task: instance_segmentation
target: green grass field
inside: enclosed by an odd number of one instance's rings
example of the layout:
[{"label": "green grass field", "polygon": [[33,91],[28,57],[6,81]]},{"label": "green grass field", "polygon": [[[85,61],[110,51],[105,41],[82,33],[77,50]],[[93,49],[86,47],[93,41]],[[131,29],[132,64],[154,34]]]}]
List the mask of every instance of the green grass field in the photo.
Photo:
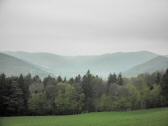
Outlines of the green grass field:
[{"label": "green grass field", "polygon": [[168,108],[163,108],[161,109],[157,109],[143,110],[128,112],[101,112],[85,114],[76,115],[60,116],[34,116],[14,117],[1,117],[0,120],[0,126],[168,126]]}]

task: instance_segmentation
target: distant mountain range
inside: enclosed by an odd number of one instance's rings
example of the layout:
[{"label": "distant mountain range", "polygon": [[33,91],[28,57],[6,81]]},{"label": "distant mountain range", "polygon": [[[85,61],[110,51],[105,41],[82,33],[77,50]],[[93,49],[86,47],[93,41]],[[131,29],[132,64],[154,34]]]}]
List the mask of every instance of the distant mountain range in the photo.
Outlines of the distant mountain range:
[{"label": "distant mountain range", "polygon": [[127,71],[126,70],[126,75],[130,76],[134,76],[142,73],[150,73],[158,71],[163,71],[168,68],[168,57],[162,56],[157,56],[157,57],[150,60],[142,64],[136,66]]},{"label": "distant mountain range", "polygon": [[42,77],[44,77],[48,75],[49,73],[40,69],[39,67],[38,69],[38,66],[32,64],[17,58],[6,54],[0,53],[0,73],[4,73],[10,76],[13,75],[17,75],[21,74],[21,73],[25,75],[29,73],[33,74],[31,75],[36,75],[36,74]]},{"label": "distant mountain range", "polygon": [[94,74],[96,74],[103,77],[107,77],[109,73],[113,73],[113,72],[117,73],[121,72],[126,76],[136,76],[137,74],[144,73],[150,73],[156,71],[165,70],[168,66],[168,57],[164,56],[161,56],[157,54],[146,51],[140,51],[138,52],[121,52],[109,54],[100,55],[86,56],[62,56],[49,53],[39,53],[17,52],[5,52],[1,53],[0,58],[0,72],[4,72],[11,75],[11,73],[13,74],[26,73],[31,72],[29,73],[44,75],[51,74],[57,76],[59,75],[69,77],[74,76],[78,74],[84,74],[88,69]]}]

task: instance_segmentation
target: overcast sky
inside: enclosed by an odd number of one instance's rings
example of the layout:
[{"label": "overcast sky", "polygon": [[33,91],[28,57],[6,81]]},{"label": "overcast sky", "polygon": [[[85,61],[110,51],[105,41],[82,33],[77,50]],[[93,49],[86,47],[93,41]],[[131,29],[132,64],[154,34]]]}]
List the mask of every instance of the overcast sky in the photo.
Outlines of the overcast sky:
[{"label": "overcast sky", "polygon": [[161,54],[168,55],[168,0],[0,0],[0,51],[8,50],[13,51],[45,52],[49,52],[64,55],[90,55],[107,53],[146,50]]}]

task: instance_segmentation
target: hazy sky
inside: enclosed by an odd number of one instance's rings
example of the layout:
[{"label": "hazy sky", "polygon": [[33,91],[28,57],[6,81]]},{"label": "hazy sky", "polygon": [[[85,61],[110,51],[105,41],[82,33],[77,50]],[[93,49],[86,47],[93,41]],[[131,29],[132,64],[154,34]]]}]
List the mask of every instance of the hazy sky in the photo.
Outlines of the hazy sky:
[{"label": "hazy sky", "polygon": [[0,0],[0,50],[20,51],[41,52],[50,52],[63,55],[84,55],[110,53],[121,51],[133,51],[146,50],[162,54],[168,54],[168,0]]}]

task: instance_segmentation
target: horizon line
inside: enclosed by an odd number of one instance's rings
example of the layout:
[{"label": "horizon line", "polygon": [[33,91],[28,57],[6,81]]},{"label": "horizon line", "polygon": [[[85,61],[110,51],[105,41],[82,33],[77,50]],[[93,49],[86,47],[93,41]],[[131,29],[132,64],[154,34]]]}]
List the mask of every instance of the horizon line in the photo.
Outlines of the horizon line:
[{"label": "horizon line", "polygon": [[108,52],[99,54],[87,54],[83,55],[85,54],[77,55],[65,55],[57,53],[44,51],[24,51],[20,50],[16,51],[8,50],[0,50],[1,53],[13,52],[17,53],[21,52],[19,53],[33,53],[31,54],[35,53],[33,54],[41,53],[50,54],[60,56],[74,57],[83,56],[96,56],[109,55],[113,54],[126,53],[132,53],[145,52],[152,53],[158,55],[165,56],[168,54],[161,54],[154,52],[146,50],[131,51],[122,51],[110,52],[112,53]]}]

